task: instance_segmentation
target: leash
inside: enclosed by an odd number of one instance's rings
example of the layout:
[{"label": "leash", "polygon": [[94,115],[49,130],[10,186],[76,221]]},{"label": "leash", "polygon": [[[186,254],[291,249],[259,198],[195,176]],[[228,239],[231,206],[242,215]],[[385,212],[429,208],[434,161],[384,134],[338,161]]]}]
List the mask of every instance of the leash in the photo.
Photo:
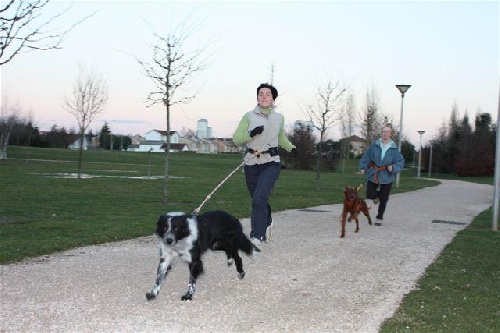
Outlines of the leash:
[{"label": "leash", "polygon": [[200,211],[203,206],[219,188],[239,169],[245,164],[245,161],[244,161],[239,165],[224,179],[220,182],[210,194],[208,194],[204,200],[193,212],[194,215],[197,215]]},{"label": "leash", "polygon": [[387,169],[387,166],[383,165],[385,166],[378,167],[374,162],[370,162],[369,165],[369,167],[373,167],[375,170],[374,176],[374,180],[375,184],[377,184],[379,183],[378,178],[378,171],[385,170]]}]

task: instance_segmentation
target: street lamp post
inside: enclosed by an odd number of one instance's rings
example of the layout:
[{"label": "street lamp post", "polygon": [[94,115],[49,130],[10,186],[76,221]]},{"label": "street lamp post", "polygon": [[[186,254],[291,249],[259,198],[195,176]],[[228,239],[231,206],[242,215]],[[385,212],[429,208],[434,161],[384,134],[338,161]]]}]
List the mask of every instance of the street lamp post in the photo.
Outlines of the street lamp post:
[{"label": "street lamp post", "polygon": [[417,177],[420,178],[421,174],[421,159],[422,141],[422,135],[426,132],[421,130],[422,131],[418,131],[419,135],[420,134],[419,156],[418,165],[418,170]]},{"label": "street lamp post", "polygon": [[148,152],[148,179],[151,179],[151,153],[153,149],[154,148],[150,148]]},{"label": "street lamp post", "polygon": [[[403,126],[403,106],[404,96],[406,92],[411,86],[412,85],[403,85],[399,84],[401,85],[396,85],[396,88],[400,91],[401,95],[401,102],[400,117],[400,121],[398,143],[398,148],[401,153],[402,142]],[[399,187],[400,172],[396,176],[396,187]]]},{"label": "street lamp post", "polygon": [[430,144],[430,151],[429,164],[428,177],[431,178],[432,163],[433,147],[433,143],[431,139]]}]

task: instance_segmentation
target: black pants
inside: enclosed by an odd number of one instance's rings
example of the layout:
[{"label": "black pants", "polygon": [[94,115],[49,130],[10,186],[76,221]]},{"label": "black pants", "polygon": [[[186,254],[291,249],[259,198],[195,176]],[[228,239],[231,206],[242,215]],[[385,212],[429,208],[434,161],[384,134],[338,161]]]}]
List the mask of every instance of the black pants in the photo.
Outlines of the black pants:
[{"label": "black pants", "polygon": [[379,198],[378,214],[375,218],[382,220],[384,215],[387,203],[389,199],[389,194],[393,183],[383,184],[377,184],[367,180],[367,186],[366,195],[367,199],[372,199]]}]

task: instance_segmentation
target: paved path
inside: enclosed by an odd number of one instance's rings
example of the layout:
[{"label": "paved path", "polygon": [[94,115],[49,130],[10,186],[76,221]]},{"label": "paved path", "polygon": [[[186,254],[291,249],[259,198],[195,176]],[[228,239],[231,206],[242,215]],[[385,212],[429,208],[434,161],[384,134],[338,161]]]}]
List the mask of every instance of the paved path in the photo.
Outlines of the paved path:
[{"label": "paved path", "polygon": [[[146,302],[145,295],[154,282],[157,259],[157,242],[153,236],[123,242],[80,248],[16,264],[1,266],[1,286],[0,332],[307,332],[376,332],[384,319],[392,316],[403,297],[414,287],[417,280],[456,234],[478,214],[492,204],[493,187],[457,181],[443,181],[442,185],[404,194],[391,195],[383,227],[369,226],[362,216],[360,233],[354,234],[354,224],[348,224],[346,238],[339,239],[341,205],[327,205],[301,210],[291,210],[273,214],[276,224],[274,241],[262,246],[262,251],[255,263],[244,257],[246,278],[239,280],[233,267],[226,267],[224,253],[208,253],[205,258],[206,273],[199,280],[197,293],[192,303],[179,300],[187,287],[188,272],[184,264],[175,265],[157,300]],[[248,234],[249,220],[245,219],[241,222]],[[457,223],[432,223],[433,220],[453,221]]]}]

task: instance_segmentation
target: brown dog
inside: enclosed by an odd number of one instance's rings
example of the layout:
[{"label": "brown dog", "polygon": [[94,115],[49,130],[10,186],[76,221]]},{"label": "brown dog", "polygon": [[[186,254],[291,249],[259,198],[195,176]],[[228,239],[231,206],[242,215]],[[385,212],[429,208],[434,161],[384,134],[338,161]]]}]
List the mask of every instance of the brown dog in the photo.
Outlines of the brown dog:
[{"label": "brown dog", "polygon": [[[358,215],[359,212],[363,212],[368,219],[368,224],[372,225],[371,219],[369,213],[369,208],[364,200],[358,196],[358,192],[363,185],[359,185],[357,188],[349,187],[345,187],[344,194],[344,199],[342,215],[342,225],[341,238],[345,237],[345,229],[346,221],[351,222],[353,218],[356,223],[356,234],[359,230]],[[347,217],[348,212],[350,214],[348,218]]]}]

